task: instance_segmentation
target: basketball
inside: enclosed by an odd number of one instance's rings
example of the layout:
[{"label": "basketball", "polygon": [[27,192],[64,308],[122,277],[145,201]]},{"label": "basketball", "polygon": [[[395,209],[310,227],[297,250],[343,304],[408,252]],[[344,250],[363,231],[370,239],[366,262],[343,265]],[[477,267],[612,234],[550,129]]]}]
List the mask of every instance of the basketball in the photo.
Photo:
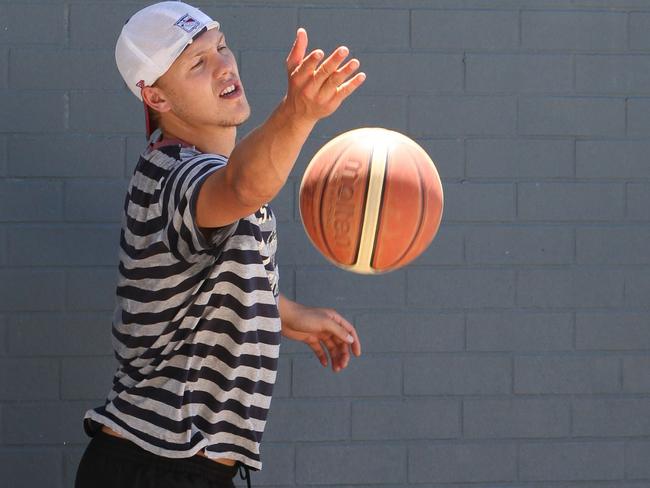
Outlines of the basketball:
[{"label": "basketball", "polygon": [[430,245],[438,230],[443,212],[443,189],[435,164],[424,150],[414,141],[401,133],[381,128],[360,128],[343,133],[326,143],[313,157],[306,169],[301,182],[299,194],[300,215],[306,232],[313,245],[332,263],[345,270],[365,274],[377,274],[395,270],[413,261]]}]

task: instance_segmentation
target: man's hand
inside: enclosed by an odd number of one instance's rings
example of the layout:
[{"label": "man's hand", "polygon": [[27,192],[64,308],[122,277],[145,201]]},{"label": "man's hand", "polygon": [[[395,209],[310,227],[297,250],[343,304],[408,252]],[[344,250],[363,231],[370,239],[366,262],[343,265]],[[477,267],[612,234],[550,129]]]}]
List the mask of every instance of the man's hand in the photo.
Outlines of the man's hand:
[{"label": "man's hand", "polygon": [[356,357],[361,355],[361,348],[359,339],[354,326],[334,310],[326,308],[318,308],[303,306],[280,295],[280,313],[282,324],[282,334],[291,339],[305,342],[314,352],[324,367],[328,366],[327,351],[331,358],[333,371],[337,372],[346,367],[349,361],[351,348]]},{"label": "man's hand", "polygon": [[319,49],[313,50],[305,57],[308,42],[307,33],[304,28],[299,28],[292,48],[286,60],[286,64],[288,75],[288,87],[285,103],[294,116],[313,124],[319,120],[333,113],[347,97],[357,89],[364,81],[366,77],[364,73],[358,73],[350,78],[360,65],[358,59],[352,59],[339,68],[349,53],[348,47],[340,46],[326,59],[319,65],[324,56],[324,52]]}]

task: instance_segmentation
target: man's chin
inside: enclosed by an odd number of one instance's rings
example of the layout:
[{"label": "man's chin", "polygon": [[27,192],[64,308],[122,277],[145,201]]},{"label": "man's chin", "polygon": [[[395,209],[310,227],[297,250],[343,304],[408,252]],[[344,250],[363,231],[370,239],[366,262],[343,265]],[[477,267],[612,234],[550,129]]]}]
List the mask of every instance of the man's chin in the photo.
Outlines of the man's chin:
[{"label": "man's chin", "polygon": [[238,127],[245,123],[249,119],[251,114],[250,109],[245,110],[247,111],[240,113],[242,114],[234,115],[228,119],[220,119],[217,124],[222,127]]}]

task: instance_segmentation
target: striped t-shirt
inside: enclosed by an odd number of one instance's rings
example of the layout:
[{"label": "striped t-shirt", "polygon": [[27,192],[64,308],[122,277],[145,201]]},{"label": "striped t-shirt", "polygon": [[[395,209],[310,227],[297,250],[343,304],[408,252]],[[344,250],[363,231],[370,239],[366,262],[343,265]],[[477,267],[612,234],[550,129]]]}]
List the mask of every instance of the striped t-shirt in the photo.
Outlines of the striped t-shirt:
[{"label": "striped t-shirt", "polygon": [[228,164],[224,156],[200,153],[193,147],[176,144],[149,147],[140,157],[131,179],[125,200],[121,231],[116,299],[112,327],[112,342],[118,365],[105,405],[86,411],[83,428],[92,437],[104,424],[150,452],[170,458],[190,457],[203,448],[209,457],[235,459],[255,470],[262,469],[259,450],[276,376],[281,337],[278,304],[278,270],[276,264],[276,222],[271,208],[266,204],[254,213],[230,225],[211,230],[211,235],[204,235],[195,223],[195,206],[200,187],[208,175]]}]

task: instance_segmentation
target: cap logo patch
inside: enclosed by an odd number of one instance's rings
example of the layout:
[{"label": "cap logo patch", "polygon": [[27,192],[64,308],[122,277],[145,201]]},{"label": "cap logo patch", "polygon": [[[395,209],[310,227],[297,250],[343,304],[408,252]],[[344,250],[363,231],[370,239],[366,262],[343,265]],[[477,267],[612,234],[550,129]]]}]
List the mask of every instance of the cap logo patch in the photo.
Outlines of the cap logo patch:
[{"label": "cap logo patch", "polygon": [[189,14],[185,14],[180,18],[176,21],[174,25],[179,27],[188,33],[190,33],[197,29],[200,25],[200,22],[191,17]]}]

